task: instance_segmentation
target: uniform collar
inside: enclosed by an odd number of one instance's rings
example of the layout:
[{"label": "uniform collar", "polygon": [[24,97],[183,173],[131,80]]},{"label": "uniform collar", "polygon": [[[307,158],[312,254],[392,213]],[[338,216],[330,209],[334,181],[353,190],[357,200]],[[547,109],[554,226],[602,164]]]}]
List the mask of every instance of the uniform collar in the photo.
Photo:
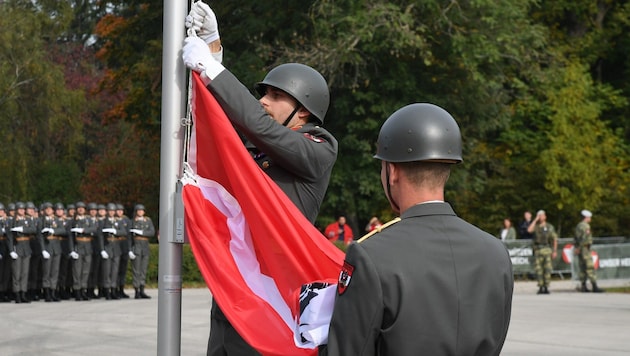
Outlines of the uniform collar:
[{"label": "uniform collar", "polygon": [[426,202],[426,203],[414,205],[401,214],[402,219],[413,217],[433,215],[449,215],[456,216],[456,215],[450,204],[446,202]]}]

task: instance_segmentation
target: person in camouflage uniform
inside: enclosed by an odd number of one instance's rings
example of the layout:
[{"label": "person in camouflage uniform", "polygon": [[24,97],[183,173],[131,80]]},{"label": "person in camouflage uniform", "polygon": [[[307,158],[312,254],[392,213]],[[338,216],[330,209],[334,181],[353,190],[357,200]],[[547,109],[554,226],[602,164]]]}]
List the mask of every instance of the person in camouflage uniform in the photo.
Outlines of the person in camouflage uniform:
[{"label": "person in camouflage uniform", "polygon": [[577,256],[579,265],[579,279],[581,282],[581,292],[590,292],[586,285],[586,279],[590,280],[592,287],[592,291],[598,293],[603,291],[602,289],[598,288],[595,275],[591,251],[591,247],[593,240],[590,226],[590,222],[592,218],[592,213],[588,210],[582,210],[581,213],[583,220],[576,226],[575,233],[575,243],[574,254]]},{"label": "person in camouflage uniform", "polygon": [[551,277],[552,265],[552,259],[556,258],[557,254],[557,234],[553,226],[546,221],[546,214],[544,210],[539,210],[536,215],[536,218],[532,221],[527,230],[534,234],[533,247],[535,259],[535,271],[537,275],[537,280],[539,289],[537,294],[549,294],[549,286]]}]

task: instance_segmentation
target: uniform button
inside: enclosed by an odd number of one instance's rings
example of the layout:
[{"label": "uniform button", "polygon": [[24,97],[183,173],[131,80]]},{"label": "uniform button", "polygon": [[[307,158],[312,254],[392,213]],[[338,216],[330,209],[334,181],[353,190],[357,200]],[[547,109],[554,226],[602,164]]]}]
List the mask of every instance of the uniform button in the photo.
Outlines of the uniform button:
[{"label": "uniform button", "polygon": [[269,165],[269,161],[264,161],[262,164],[262,168],[265,169],[269,168],[270,164]]}]

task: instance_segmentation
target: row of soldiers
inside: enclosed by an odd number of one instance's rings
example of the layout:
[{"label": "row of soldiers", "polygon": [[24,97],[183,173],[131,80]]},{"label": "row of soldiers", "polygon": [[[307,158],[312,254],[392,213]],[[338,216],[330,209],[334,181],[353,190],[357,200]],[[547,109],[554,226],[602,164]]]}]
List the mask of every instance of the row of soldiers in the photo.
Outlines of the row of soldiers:
[{"label": "row of soldiers", "polygon": [[135,299],[151,298],[144,291],[149,259],[149,239],[155,235],[155,229],[151,219],[145,215],[145,208],[141,203],[135,206],[132,220],[125,215],[123,205],[111,203],[105,205],[93,203],[86,204],[81,201],[66,207],[61,203],[44,202],[38,210],[32,202],[9,204],[8,209],[0,202],[0,302],[28,303],[32,300],[58,301],[74,297],[77,302],[94,298],[116,299],[130,298],[124,291],[128,264],[131,259]]}]

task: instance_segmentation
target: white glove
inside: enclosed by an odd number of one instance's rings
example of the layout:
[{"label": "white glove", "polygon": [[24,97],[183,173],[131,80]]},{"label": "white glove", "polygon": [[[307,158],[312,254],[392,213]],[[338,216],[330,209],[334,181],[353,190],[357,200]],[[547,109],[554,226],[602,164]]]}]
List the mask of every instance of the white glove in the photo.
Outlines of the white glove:
[{"label": "white glove", "polygon": [[143,235],[143,230],[135,229],[130,229],[129,231],[138,235]]},{"label": "white glove", "polygon": [[72,227],[71,232],[82,233],[84,232],[84,228],[75,228],[77,227],[73,228]]},{"label": "white glove", "polygon": [[3,257],[2,254],[0,254],[0,261]]},{"label": "white glove", "polygon": [[220,38],[216,16],[212,9],[205,3],[201,1],[198,1],[192,4],[191,9],[185,20],[186,28],[194,30],[197,36],[201,38],[207,44],[216,41]]},{"label": "white glove", "polygon": [[226,68],[214,58],[205,42],[201,39],[197,37],[187,37],[184,41],[184,46],[182,52],[182,59],[187,67],[201,74],[201,78],[206,86]]},{"label": "white glove", "polygon": [[108,259],[109,257],[108,253],[104,250],[102,250],[101,253],[102,258],[104,259]]},{"label": "white glove", "polygon": [[71,254],[69,254],[71,258],[77,260],[79,258],[79,254],[77,252],[73,251],[71,252],[69,253]]},{"label": "white glove", "polygon": [[50,257],[50,253],[48,251],[44,250],[42,250],[42,255],[44,259],[49,259]]},{"label": "white glove", "polygon": [[133,251],[129,251],[128,253],[129,257],[131,260],[135,260],[136,256]]},{"label": "white glove", "polygon": [[18,258],[18,254],[14,251],[11,251],[10,254],[11,258],[15,260],[16,259]]},{"label": "white glove", "polygon": [[45,228],[40,232],[44,233],[48,233],[52,234],[54,233],[54,229],[50,228]]},{"label": "white glove", "polygon": [[110,233],[114,234],[116,233],[116,229],[114,228],[104,228],[103,230],[102,228],[102,232],[106,233]]},{"label": "white glove", "polygon": [[23,227],[21,226],[17,227],[15,227],[10,230],[12,231],[19,232],[23,232]]}]

